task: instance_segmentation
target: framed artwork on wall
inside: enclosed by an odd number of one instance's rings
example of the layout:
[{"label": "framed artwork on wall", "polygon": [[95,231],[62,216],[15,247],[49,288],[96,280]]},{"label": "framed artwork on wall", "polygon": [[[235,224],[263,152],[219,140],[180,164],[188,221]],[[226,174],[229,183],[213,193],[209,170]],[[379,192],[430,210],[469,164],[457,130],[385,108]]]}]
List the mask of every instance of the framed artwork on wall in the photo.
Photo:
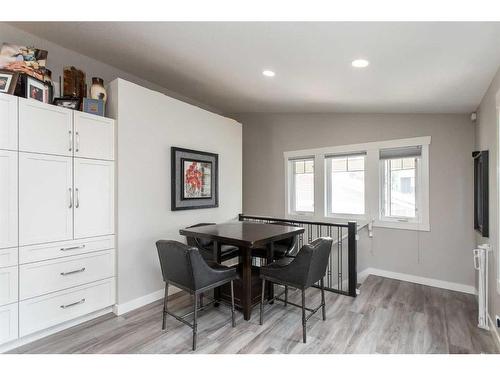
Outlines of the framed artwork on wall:
[{"label": "framed artwork on wall", "polygon": [[181,210],[196,209],[218,207],[218,154],[181,148],[177,147],[171,147],[171,210]]}]

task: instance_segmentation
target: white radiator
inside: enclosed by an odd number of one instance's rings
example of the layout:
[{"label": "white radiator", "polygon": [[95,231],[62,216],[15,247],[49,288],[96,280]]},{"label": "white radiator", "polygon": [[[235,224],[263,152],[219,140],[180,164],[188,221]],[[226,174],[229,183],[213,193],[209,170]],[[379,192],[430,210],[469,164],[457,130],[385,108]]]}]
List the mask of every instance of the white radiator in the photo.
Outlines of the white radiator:
[{"label": "white radiator", "polygon": [[490,250],[490,246],[487,243],[482,245],[478,246],[478,248],[473,250],[474,258],[473,256],[474,263],[474,267],[478,272],[478,301],[479,305],[478,322],[478,327],[489,331],[488,312],[488,254]]}]

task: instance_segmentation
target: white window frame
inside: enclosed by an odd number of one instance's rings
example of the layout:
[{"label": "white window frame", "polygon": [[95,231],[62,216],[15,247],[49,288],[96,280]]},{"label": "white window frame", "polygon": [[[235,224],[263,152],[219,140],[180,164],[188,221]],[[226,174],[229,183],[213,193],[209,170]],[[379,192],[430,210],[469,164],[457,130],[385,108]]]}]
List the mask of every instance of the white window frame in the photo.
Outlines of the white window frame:
[{"label": "white window frame", "polygon": [[[338,154],[333,154],[325,156],[325,185],[326,183],[325,192],[325,210],[324,216],[330,218],[345,220],[353,220],[358,221],[363,220],[367,220],[367,197],[366,180],[367,176],[366,169],[367,155],[363,152],[350,152],[352,153]],[[331,197],[332,181],[331,160],[336,157],[345,157],[352,156],[355,155],[362,155],[364,158],[364,182],[365,186],[364,193],[364,214],[340,213],[333,213],[331,210]]]},{"label": "white window frame", "polygon": [[[319,148],[284,152],[285,172],[285,216],[292,219],[306,216],[311,219],[330,222],[342,222],[354,220],[360,225],[372,222],[375,227],[423,231],[430,231],[429,212],[429,148],[431,141],[431,136],[402,139]],[[410,147],[413,146],[421,146],[422,152],[419,165],[420,169],[418,187],[419,220],[400,222],[402,221],[388,220],[380,215],[381,211],[382,177],[380,171],[380,150],[388,148]],[[329,215],[327,191],[328,193],[328,164],[325,158],[331,155],[365,153],[365,215]],[[291,178],[293,177],[290,160],[295,159],[306,159],[314,158],[314,213],[294,212],[291,208]]]},{"label": "white window frame", "polygon": [[[314,216],[314,212],[306,211],[297,211],[295,208],[295,181],[294,162],[303,160],[305,161],[309,160],[313,160],[313,176],[316,176],[316,162],[314,156],[307,156],[303,157],[300,157],[288,159],[285,160],[287,173],[287,194],[286,192],[287,200],[287,212],[293,215],[298,216]],[[316,210],[316,181],[314,181],[314,185],[313,204],[314,210]]]}]

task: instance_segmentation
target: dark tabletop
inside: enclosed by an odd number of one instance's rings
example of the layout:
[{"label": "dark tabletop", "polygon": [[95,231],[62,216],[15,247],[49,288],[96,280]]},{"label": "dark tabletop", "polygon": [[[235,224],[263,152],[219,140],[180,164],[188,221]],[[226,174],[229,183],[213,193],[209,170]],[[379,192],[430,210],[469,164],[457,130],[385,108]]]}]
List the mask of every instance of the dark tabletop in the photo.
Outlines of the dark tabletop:
[{"label": "dark tabletop", "polygon": [[241,221],[243,222],[234,222],[183,229],[180,230],[180,234],[185,236],[209,239],[222,242],[222,243],[248,247],[254,247],[300,234],[304,232],[304,228],[293,226],[279,225],[260,223]]}]

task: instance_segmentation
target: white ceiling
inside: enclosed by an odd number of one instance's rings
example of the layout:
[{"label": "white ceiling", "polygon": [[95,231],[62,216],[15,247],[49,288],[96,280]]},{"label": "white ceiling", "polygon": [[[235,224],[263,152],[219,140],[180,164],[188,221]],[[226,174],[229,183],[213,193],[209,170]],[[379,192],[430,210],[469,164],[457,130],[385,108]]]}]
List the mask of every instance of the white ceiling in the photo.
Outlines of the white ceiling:
[{"label": "white ceiling", "polygon": [[[464,113],[475,110],[500,64],[500,23],[277,23],[199,23],[162,22],[158,23],[95,22],[81,23],[68,22],[56,23],[15,23],[16,26],[66,47],[117,67],[227,113],[248,112],[390,112]],[[357,58],[367,58],[371,65],[365,69],[353,69],[350,62]],[[261,75],[264,68],[273,69],[277,74],[272,80]]]}]

